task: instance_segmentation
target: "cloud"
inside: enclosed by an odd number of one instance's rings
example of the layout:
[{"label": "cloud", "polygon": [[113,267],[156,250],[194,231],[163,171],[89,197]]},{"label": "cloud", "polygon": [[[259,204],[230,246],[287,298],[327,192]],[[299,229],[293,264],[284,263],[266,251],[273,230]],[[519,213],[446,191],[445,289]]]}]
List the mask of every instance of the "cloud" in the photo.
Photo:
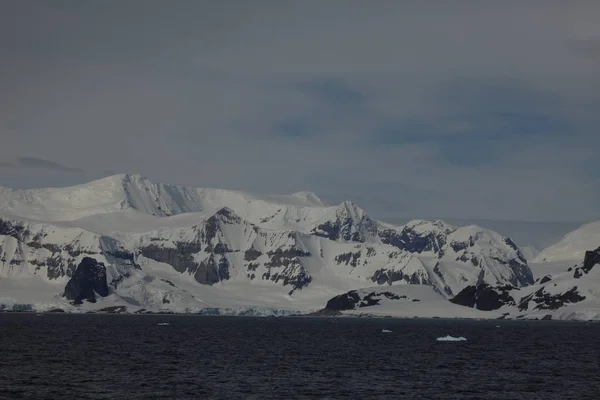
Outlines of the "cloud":
[{"label": "cloud", "polygon": [[[595,56],[594,28],[598,5],[582,2],[567,8],[562,1],[461,4],[438,2],[435,7],[415,2],[377,2],[377,6],[357,0],[254,2],[252,7],[224,2],[207,5],[184,1],[176,7],[148,0],[141,15],[135,1],[95,6],[65,2],[41,4],[33,9],[12,1],[0,5],[0,88],[0,131],[3,139],[0,158],[11,160],[14,154],[29,154],[29,161],[15,163],[16,168],[0,168],[0,185],[29,186],[73,184],[102,175],[93,171],[135,172],[166,182],[267,192],[314,191],[331,202],[352,198],[376,216],[567,220],[600,218],[597,156],[600,149],[598,116],[600,73]],[[85,171],[75,172],[71,166],[85,165]]]},{"label": "cloud", "polygon": [[9,162],[0,162],[0,168],[10,168],[14,166],[15,165]]},{"label": "cloud", "polygon": [[600,61],[600,37],[590,37],[592,38],[578,39],[574,39],[569,42],[569,45],[572,51],[579,56],[595,61]]},{"label": "cloud", "polygon": [[29,168],[45,169],[45,170],[65,172],[82,172],[82,170],[78,168],[69,167],[55,162],[39,158],[33,157],[20,157],[16,159],[16,161],[18,166]]}]

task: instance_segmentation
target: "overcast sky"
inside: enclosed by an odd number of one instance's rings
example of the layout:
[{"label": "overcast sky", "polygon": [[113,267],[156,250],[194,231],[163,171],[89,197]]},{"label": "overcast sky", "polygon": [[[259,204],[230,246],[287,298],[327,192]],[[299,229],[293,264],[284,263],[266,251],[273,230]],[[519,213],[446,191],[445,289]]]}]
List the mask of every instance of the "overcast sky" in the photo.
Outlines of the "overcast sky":
[{"label": "overcast sky", "polygon": [[430,217],[557,221],[600,219],[600,1],[497,1],[289,0],[155,1],[151,0],[61,1],[4,0],[0,2],[0,186],[31,187],[69,185],[120,172],[138,173],[163,182],[246,190],[261,193],[288,193],[309,189],[331,203],[350,198],[379,218]]}]

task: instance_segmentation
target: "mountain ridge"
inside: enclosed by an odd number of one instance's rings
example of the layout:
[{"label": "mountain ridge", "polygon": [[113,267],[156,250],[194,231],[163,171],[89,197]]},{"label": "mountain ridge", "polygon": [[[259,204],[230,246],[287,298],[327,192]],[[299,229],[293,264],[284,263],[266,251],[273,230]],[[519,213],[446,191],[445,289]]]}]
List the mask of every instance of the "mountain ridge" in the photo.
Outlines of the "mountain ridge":
[{"label": "mountain ridge", "polygon": [[[67,283],[85,256],[105,265],[109,292],[108,300],[98,297],[98,303],[109,301],[134,307],[185,309],[192,307],[269,305],[316,310],[330,295],[369,286],[426,285],[446,299],[452,297],[469,284],[509,284],[525,287],[533,282],[533,276],[520,250],[511,240],[491,231],[475,226],[455,228],[441,221],[415,220],[397,227],[377,221],[351,200],[329,206],[311,192],[297,192],[291,195],[259,196],[242,192],[155,183],[139,175],[120,174],[73,187],[0,191],[0,292],[11,293],[10,282],[41,286],[51,294],[39,301],[65,306],[65,301],[53,287]],[[30,292],[11,295],[15,298],[26,299]]]}]

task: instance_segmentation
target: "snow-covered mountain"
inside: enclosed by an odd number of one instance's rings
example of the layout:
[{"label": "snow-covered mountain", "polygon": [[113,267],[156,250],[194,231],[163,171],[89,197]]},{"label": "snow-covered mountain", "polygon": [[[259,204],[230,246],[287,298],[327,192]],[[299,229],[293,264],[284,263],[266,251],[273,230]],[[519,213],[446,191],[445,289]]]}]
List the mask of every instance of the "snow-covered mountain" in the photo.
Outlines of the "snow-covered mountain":
[{"label": "snow-covered mountain", "polygon": [[534,284],[526,287],[518,288],[507,285],[494,287],[487,285],[471,286],[466,288],[451,300],[455,303],[484,311],[493,311],[512,318],[569,319],[594,320],[600,319],[600,248],[586,252],[580,263],[568,266],[561,272],[548,274],[537,279]]},{"label": "snow-covered mountain", "polygon": [[[306,311],[319,309],[332,297],[351,290],[374,286],[422,285],[442,299],[452,298],[467,286],[484,284],[523,287],[533,283],[533,276],[521,251],[511,240],[491,231],[474,226],[455,228],[440,221],[415,220],[398,227],[373,220],[365,211],[349,200],[337,205],[327,205],[314,194],[306,192],[277,196],[259,196],[236,191],[197,188],[156,183],[137,175],[118,175],[74,187],[20,190],[0,188],[0,304],[31,303],[40,309],[56,307],[74,309],[73,298],[92,299],[98,303],[83,300],[80,309],[126,306],[130,309],[191,311],[212,308],[248,307]],[[90,296],[90,287],[104,287],[89,282],[89,276],[106,278],[107,295]],[[63,296],[67,284],[69,296]]]},{"label": "snow-covered mountain", "polygon": [[582,227],[565,235],[564,238],[557,243],[543,250],[533,261],[536,263],[548,263],[570,261],[575,260],[580,261],[585,255],[586,251],[597,248],[600,244],[600,221],[584,224]]}]

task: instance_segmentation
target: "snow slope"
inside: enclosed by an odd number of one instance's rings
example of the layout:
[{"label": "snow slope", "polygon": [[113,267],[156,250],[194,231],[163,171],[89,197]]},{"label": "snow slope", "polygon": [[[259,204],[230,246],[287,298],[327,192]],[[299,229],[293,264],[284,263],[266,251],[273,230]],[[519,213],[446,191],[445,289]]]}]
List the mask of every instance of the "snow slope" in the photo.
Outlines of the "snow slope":
[{"label": "snow slope", "polygon": [[[485,284],[467,287],[456,296],[452,301],[468,308],[473,308],[492,313],[501,313],[506,318],[596,320],[600,319],[600,248],[593,250],[587,251],[582,262],[569,266],[563,265],[563,269],[557,272],[545,274],[537,278],[533,285],[518,288],[506,285],[492,287]],[[554,264],[553,269],[557,268]]]},{"label": "snow slope", "polygon": [[[313,193],[301,192],[290,195],[261,196],[235,191],[197,188],[157,183],[136,175],[117,175],[74,187],[20,190],[0,188],[0,303],[10,304],[32,302],[41,306],[84,310],[112,305],[125,305],[131,309],[165,309],[181,311],[214,308],[254,307],[264,309],[300,310],[307,311],[319,309],[331,297],[351,290],[378,285],[386,287],[425,285],[441,299],[450,298],[468,285],[481,283],[525,286],[533,283],[533,277],[519,248],[509,239],[475,226],[455,228],[440,221],[415,220],[398,227],[373,220],[363,209],[349,201],[333,206],[326,205]],[[65,286],[84,257],[91,257],[105,265],[110,294],[96,303],[75,308],[61,296]]]},{"label": "snow slope", "polygon": [[575,260],[580,261],[584,256],[586,251],[597,248],[600,244],[600,220],[584,225],[578,229],[565,235],[565,237],[557,243],[543,250],[532,262],[541,263],[567,261]]}]

